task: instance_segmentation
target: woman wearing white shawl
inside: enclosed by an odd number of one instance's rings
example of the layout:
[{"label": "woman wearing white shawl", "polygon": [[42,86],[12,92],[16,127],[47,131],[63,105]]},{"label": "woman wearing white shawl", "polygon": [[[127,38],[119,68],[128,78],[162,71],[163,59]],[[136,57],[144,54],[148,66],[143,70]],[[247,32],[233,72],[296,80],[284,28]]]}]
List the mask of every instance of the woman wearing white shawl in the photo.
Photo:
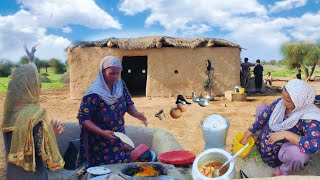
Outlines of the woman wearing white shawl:
[{"label": "woman wearing white shawl", "polygon": [[114,132],[118,132],[125,133],[124,119],[124,115],[127,111],[132,116],[141,121],[147,127],[147,120],[144,114],[137,111],[126,86],[123,81],[119,79],[122,68],[121,62],[115,56],[107,56],[101,60],[99,69],[99,73],[94,82],[84,94],[82,100],[77,118],[82,126],[82,130],[80,140],[81,141],[80,152],[81,162],[88,162],[89,166],[97,166],[105,164],[123,163],[130,162],[130,149],[119,139],[114,134]]},{"label": "woman wearing white shawl", "polygon": [[246,144],[249,137],[258,131],[262,131],[256,142],[257,147],[264,162],[275,169],[274,176],[285,175],[293,171],[297,171],[305,166],[310,161],[310,155],[316,153],[320,148],[320,109],[313,104],[315,96],[315,93],[312,87],[311,87],[302,80],[295,79],[288,82],[283,89],[282,97],[274,102],[259,114],[257,114],[256,120],[246,133],[241,142],[242,144]]}]

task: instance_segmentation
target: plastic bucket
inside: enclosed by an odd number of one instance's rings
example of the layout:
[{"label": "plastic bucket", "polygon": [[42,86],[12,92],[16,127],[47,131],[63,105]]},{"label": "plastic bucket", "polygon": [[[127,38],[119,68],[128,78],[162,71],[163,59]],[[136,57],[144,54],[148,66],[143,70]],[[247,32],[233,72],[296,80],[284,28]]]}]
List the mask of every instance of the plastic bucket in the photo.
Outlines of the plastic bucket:
[{"label": "plastic bucket", "polygon": [[216,148],[225,149],[226,145],[226,140],[227,134],[230,124],[229,120],[218,114],[214,114],[207,117],[200,126],[202,130],[203,135],[205,142],[205,149]]},{"label": "plastic bucket", "polygon": [[[234,136],[233,141],[233,154],[237,153],[242,147],[243,147],[245,146],[240,143],[240,142],[243,137],[244,137],[244,133],[238,133]],[[238,157],[243,158],[244,158],[248,155],[254,144],[254,140],[252,136],[251,135],[248,139],[249,145],[242,153],[238,155]]]},{"label": "plastic bucket", "polygon": [[239,92],[240,94],[244,94],[245,92],[245,88],[239,88]]}]

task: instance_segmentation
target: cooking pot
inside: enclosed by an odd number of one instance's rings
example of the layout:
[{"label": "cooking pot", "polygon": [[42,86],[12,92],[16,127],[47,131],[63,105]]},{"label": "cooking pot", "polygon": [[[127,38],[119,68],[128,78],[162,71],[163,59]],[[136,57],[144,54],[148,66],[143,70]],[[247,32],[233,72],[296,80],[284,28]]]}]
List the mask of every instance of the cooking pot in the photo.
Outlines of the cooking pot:
[{"label": "cooking pot", "polygon": [[173,107],[172,109],[171,107],[170,114],[172,118],[176,119],[180,117],[181,117],[182,113],[183,112],[179,111],[181,110],[176,107]]},{"label": "cooking pot", "polygon": [[221,176],[213,178],[210,178],[203,175],[199,170],[199,168],[206,164],[210,162],[219,162],[223,163],[232,158],[232,155],[226,151],[221,149],[216,148],[212,148],[204,151],[197,156],[193,163],[192,170],[192,176],[194,180],[210,180],[227,179],[225,180],[233,179],[236,173],[235,164],[233,160],[229,163],[229,166],[227,172]]}]

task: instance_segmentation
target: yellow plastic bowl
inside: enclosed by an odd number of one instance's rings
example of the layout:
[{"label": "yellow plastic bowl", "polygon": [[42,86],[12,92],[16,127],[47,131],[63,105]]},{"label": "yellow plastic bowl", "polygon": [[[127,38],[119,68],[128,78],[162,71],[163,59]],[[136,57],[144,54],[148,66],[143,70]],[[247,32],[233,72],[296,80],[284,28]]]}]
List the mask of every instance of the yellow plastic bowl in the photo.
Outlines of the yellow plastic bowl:
[{"label": "yellow plastic bowl", "polygon": [[240,94],[244,94],[245,90],[245,88],[239,88],[239,92]]},{"label": "yellow plastic bowl", "polygon": [[[243,147],[245,146],[240,143],[240,142],[242,138],[243,138],[245,133],[238,133],[234,136],[233,141],[233,154],[237,153],[242,147]],[[254,144],[254,140],[252,136],[251,135],[248,139],[249,145],[242,153],[238,155],[238,157],[243,158],[244,158],[248,155]]]}]

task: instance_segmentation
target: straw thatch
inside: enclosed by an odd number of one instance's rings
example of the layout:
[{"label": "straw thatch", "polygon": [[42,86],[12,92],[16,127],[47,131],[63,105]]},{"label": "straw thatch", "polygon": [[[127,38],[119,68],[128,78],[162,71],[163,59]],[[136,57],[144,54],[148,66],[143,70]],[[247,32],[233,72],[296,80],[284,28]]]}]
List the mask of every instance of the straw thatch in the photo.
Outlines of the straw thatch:
[{"label": "straw thatch", "polygon": [[176,38],[164,36],[151,36],[149,37],[129,38],[125,39],[119,38],[111,38],[100,41],[94,41],[90,42],[84,41],[77,42],[67,48],[68,51],[72,51],[73,48],[78,47],[101,47],[116,48],[128,50],[132,50],[152,48],[172,47],[185,48],[208,47],[234,47],[241,48],[239,45],[222,39],[212,38],[191,38],[187,39],[183,38]]}]

